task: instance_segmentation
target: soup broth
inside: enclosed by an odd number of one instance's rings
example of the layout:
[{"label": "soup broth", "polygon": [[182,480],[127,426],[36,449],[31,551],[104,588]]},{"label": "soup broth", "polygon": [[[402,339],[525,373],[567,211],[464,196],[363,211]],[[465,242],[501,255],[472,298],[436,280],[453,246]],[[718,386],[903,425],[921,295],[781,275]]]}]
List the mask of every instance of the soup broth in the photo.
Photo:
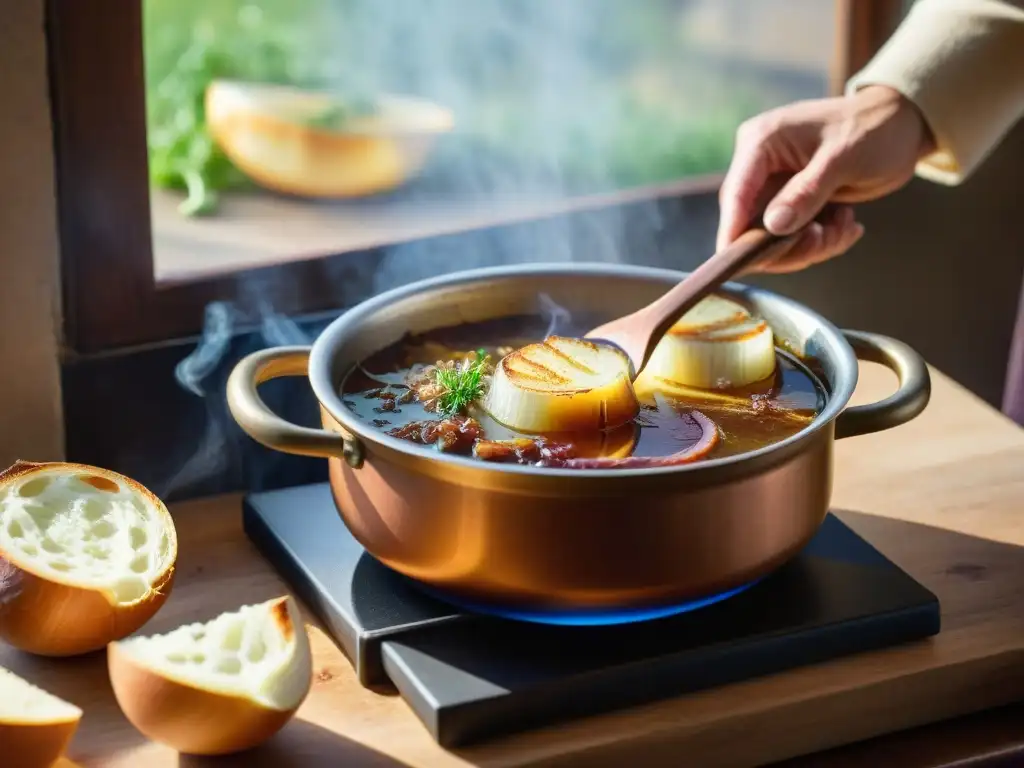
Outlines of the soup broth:
[{"label": "soup broth", "polygon": [[667,387],[638,392],[640,412],[631,422],[609,429],[577,433],[530,434],[513,430],[488,415],[479,396],[456,412],[438,406],[444,388],[438,386],[438,370],[479,369],[481,392],[485,392],[493,365],[515,349],[546,339],[549,328],[535,317],[506,319],[444,329],[419,336],[412,335],[368,358],[350,372],[340,388],[344,403],[366,425],[430,449],[472,457],[484,461],[582,468],[673,464],[676,457],[696,455],[691,449],[705,439],[708,427],[715,432],[713,446],[698,457],[701,461],[749,452],[780,441],[804,429],[825,404],[825,390],[815,376],[791,355],[776,348],[775,374],[749,386],[702,390]]}]

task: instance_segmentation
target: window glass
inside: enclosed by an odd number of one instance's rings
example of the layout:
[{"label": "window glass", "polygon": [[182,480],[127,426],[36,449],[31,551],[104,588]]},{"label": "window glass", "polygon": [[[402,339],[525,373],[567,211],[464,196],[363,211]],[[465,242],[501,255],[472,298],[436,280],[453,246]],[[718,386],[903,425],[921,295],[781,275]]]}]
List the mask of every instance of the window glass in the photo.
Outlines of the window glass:
[{"label": "window glass", "polygon": [[144,0],[146,72],[155,269],[159,281],[301,257],[333,254],[536,214],[571,199],[666,184],[726,169],[735,129],[744,118],[777,104],[826,94],[833,48],[834,4],[814,0],[252,0]]}]

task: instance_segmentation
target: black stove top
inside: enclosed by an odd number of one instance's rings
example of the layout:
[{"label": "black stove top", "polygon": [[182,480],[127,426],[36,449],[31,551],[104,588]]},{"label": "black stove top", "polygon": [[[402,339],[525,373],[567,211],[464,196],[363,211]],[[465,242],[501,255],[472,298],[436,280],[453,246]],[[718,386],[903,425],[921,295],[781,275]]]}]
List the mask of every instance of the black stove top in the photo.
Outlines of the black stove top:
[{"label": "black stove top", "polygon": [[363,685],[393,683],[440,745],[457,746],[521,730],[759,676],[844,655],[927,637],[939,632],[940,614],[937,598],[830,514],[814,539],[801,554],[767,579],[721,602],[667,618],[608,626],[558,626],[521,622],[462,611],[421,592],[405,578],[368,556],[338,517],[327,483],[248,495],[244,501],[243,517],[246,533],[302,600],[316,612],[353,664]]}]

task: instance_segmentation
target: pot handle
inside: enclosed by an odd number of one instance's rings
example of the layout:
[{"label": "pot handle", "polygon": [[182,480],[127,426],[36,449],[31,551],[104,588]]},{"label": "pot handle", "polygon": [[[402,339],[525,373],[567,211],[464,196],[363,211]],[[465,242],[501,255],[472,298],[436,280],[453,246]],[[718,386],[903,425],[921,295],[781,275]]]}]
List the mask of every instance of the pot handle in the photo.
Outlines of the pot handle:
[{"label": "pot handle", "polygon": [[920,414],[929,402],[931,390],[929,371],[924,359],[909,346],[895,339],[882,335],[844,329],[843,334],[852,347],[859,360],[880,363],[896,373],[899,383],[897,392],[878,402],[846,408],[835,420],[835,439],[860,435],[885,430],[906,423]]},{"label": "pot handle", "polygon": [[269,348],[250,354],[237,363],[229,377],[226,388],[227,403],[234,419],[245,432],[256,441],[274,450],[291,454],[329,458],[342,456],[348,465],[354,468],[361,467],[363,460],[362,444],[353,436],[322,429],[303,427],[289,422],[273,413],[260,398],[257,388],[262,383],[285,376],[307,376],[311,346]]}]

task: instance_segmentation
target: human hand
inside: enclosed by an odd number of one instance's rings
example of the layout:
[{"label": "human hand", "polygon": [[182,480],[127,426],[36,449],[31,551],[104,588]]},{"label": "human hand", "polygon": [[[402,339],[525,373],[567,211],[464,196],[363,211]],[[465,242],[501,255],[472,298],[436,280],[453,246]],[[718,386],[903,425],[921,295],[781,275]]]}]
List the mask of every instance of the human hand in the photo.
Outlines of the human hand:
[{"label": "human hand", "polygon": [[799,102],[768,111],[745,122],[738,130],[732,163],[719,192],[721,214],[717,242],[719,251],[750,227],[759,211],[764,210],[764,227],[776,235],[789,234],[812,222],[795,246],[782,257],[750,268],[758,272],[789,272],[799,270],[841,254],[854,245],[863,234],[863,226],[856,221],[851,204],[880,198],[901,188],[912,178],[917,161],[933,150],[933,139],[923,118],[915,106],[896,91],[884,86],[871,86],[849,96]]}]

